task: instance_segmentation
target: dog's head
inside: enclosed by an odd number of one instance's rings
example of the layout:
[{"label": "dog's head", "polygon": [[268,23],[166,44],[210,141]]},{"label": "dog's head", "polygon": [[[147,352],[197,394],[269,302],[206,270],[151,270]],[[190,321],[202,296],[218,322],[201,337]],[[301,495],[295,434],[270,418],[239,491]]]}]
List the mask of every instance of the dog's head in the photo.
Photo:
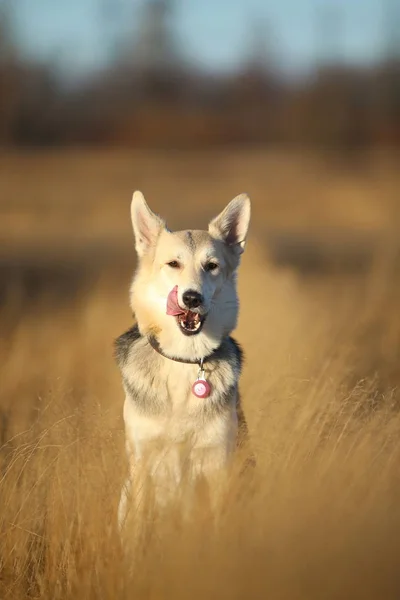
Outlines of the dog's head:
[{"label": "dog's head", "polygon": [[172,232],[167,229],[164,221],[151,211],[140,192],[134,192],[131,206],[131,215],[139,263],[131,288],[131,307],[136,316],[141,334],[156,336],[162,349],[168,354],[187,359],[198,359],[212,352],[237,325],[238,303],[236,288],[236,273],[244,247],[250,219],[250,200],[244,193],[233,199],[221,213],[209,223],[208,231],[194,230]]}]

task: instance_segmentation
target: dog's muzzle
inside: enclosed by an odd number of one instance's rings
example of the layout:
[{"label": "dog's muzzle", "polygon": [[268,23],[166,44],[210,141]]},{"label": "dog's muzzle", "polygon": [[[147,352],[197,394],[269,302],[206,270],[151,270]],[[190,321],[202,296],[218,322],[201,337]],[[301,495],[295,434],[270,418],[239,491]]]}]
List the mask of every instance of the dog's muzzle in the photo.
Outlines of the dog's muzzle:
[{"label": "dog's muzzle", "polygon": [[178,325],[182,333],[186,335],[194,335],[200,333],[205,321],[206,317],[196,310],[191,309],[200,309],[203,302],[203,296],[194,290],[189,290],[183,293],[182,299],[185,304],[185,308],[181,307],[178,302],[178,286],[175,286],[168,295],[167,302],[167,314],[175,317]]}]

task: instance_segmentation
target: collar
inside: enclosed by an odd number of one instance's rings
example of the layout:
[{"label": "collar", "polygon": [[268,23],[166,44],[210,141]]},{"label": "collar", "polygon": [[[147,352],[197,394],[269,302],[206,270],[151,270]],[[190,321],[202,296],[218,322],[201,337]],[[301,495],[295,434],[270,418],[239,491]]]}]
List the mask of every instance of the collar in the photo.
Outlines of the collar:
[{"label": "collar", "polygon": [[162,351],[158,341],[154,336],[149,336],[147,339],[150,344],[155,351],[165,358],[172,360],[176,362],[188,364],[198,364],[202,368],[203,363],[204,363],[212,359],[212,358],[217,352],[218,348],[213,350],[212,353],[201,359],[189,360],[191,359],[184,359],[167,355]]}]

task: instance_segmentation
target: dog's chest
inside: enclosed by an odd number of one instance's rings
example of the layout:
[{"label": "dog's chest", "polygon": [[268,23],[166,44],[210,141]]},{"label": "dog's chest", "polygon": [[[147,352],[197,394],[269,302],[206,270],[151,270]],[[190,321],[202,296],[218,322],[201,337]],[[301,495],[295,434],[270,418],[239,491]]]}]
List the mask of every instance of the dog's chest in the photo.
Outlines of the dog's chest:
[{"label": "dog's chest", "polygon": [[124,367],[123,372],[126,391],[132,402],[141,412],[150,416],[156,415],[169,417],[194,418],[217,412],[230,401],[233,391],[237,384],[237,378],[238,374],[234,364],[226,360],[220,360],[205,364],[204,369],[204,375],[211,387],[211,394],[205,398],[200,398],[194,395],[193,386],[200,373],[199,365],[176,362],[152,353],[150,353],[140,359],[135,353]]},{"label": "dog's chest", "polygon": [[140,452],[141,445],[144,441],[155,440],[165,440],[183,442],[189,439],[198,446],[218,445],[234,438],[237,424],[236,417],[237,388],[240,371],[240,353],[229,339],[215,357],[204,364],[205,376],[211,387],[211,394],[205,398],[200,398],[194,395],[192,389],[200,370],[199,365],[176,362],[160,355],[143,339],[136,337],[134,343],[124,344],[124,337],[120,342],[120,363],[126,395],[124,407],[124,417],[127,435],[133,444],[136,452]]},{"label": "dog's chest", "polygon": [[220,350],[217,356],[204,364],[204,375],[211,387],[210,396],[201,399],[193,394],[193,386],[200,373],[199,365],[178,362],[162,356],[153,349],[144,339],[139,337],[122,356],[120,364],[127,398],[135,413],[143,416],[160,419],[187,421],[193,421],[197,427],[214,416],[226,410],[230,404],[234,407],[240,368],[240,359],[232,342],[228,341]]},{"label": "dog's chest", "polygon": [[160,372],[160,377],[165,383],[165,387],[169,402],[171,412],[176,415],[183,414],[192,414],[203,409],[204,403],[208,401],[206,398],[202,399],[195,396],[192,390],[194,384],[199,374],[199,365],[183,364],[168,360],[163,362]]},{"label": "dog's chest", "polygon": [[[189,439],[202,446],[217,444],[232,437],[236,422],[233,416],[236,404],[236,374],[231,365],[222,362],[205,370],[205,376],[211,385],[211,394],[206,398],[199,398],[193,394],[192,387],[199,374],[199,365],[177,363],[163,358],[159,363],[157,370],[153,372],[151,385],[147,387],[148,395],[128,394],[124,411],[125,422],[130,436],[133,440],[137,451],[139,452],[140,440],[163,439],[181,443]],[[136,383],[143,388],[138,378]]]}]

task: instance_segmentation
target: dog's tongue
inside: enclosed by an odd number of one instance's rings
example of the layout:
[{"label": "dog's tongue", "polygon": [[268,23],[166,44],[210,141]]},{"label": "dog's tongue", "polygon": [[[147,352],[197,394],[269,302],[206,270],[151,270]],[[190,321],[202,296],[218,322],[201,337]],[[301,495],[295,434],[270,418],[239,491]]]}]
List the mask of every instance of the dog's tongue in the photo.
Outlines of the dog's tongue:
[{"label": "dog's tongue", "polygon": [[185,311],[179,306],[178,301],[178,286],[176,285],[171,291],[168,295],[167,300],[167,308],[166,313],[167,315],[176,316],[184,313]]}]

